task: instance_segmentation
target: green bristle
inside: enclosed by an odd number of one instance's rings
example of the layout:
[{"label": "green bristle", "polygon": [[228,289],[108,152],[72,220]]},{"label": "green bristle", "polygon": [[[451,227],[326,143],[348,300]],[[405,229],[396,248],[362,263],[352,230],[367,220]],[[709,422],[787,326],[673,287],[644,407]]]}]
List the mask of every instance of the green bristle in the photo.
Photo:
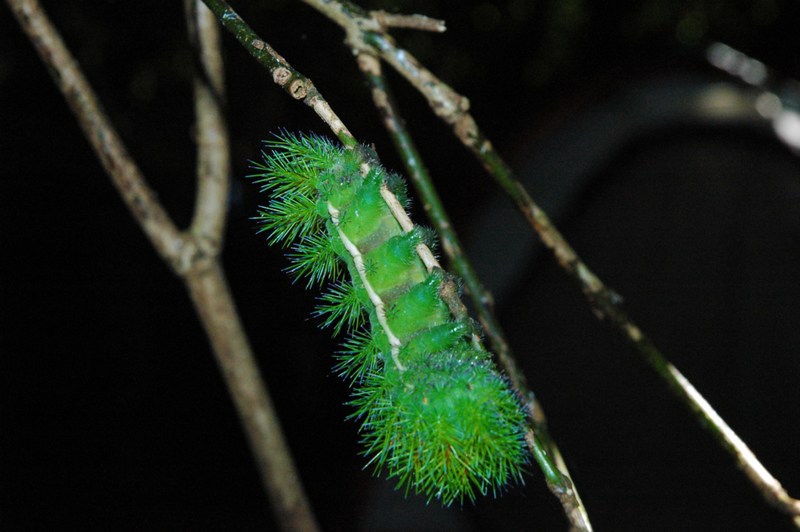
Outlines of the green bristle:
[{"label": "green bristle", "polygon": [[258,214],[255,218],[262,225],[257,232],[272,231],[267,240],[271,244],[282,242],[284,246],[299,238],[303,238],[317,230],[319,219],[316,214],[315,203],[307,197],[301,196],[289,196],[274,200],[266,207],[261,207]]},{"label": "green bristle", "polygon": [[314,314],[325,318],[322,327],[334,326],[334,335],[338,335],[342,329],[352,330],[361,326],[365,319],[365,314],[355,286],[349,282],[339,282],[330,286],[327,292],[320,297],[321,302],[317,307]]},{"label": "green bristle", "polygon": [[334,368],[337,373],[346,379],[351,379],[351,383],[359,383],[368,375],[374,374],[376,368],[380,361],[381,355],[370,334],[362,330],[354,332],[342,345],[342,350],[336,353],[336,357],[339,362]]},{"label": "green bristle", "polygon": [[298,243],[292,247],[293,252],[287,255],[294,265],[287,270],[296,279],[306,276],[308,277],[307,289],[317,283],[338,278],[341,270],[336,248],[331,240],[323,234],[312,234],[306,236]]}]

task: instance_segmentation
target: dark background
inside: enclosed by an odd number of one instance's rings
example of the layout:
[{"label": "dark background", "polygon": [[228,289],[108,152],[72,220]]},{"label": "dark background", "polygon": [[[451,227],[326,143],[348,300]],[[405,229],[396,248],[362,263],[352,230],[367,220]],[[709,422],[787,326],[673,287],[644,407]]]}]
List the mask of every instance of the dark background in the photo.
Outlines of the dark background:
[{"label": "dark background", "polygon": [[[796,158],[757,120],[713,120],[688,114],[676,104],[721,81],[743,92],[747,88],[705,64],[704,46],[721,39],[790,78],[800,78],[795,1],[607,1],[371,2],[364,7],[428,14],[448,21],[443,36],[395,31],[399,43],[470,100],[478,123],[546,205],[589,266],[624,296],[631,315],[741,435],[792,495],[800,495],[798,330],[800,167]],[[2,246],[0,285],[1,424],[0,525],[4,530],[82,529],[141,530],[265,530],[276,529],[229,398],[184,290],[154,252],[125,209],[40,62],[5,7],[0,8],[0,231]],[[405,83],[392,76],[403,112],[456,223],[500,303],[499,311],[534,391],[538,393],[597,530],[790,530],[789,521],[768,506],[722,451],[616,334],[597,321],[575,286],[504,217],[513,210],[464,151]],[[290,284],[281,250],[268,247],[249,219],[264,200],[244,177],[264,138],[281,129],[327,133],[312,111],[288,98],[230,36],[225,35],[234,183],[224,259],[229,281],[323,530],[566,530],[566,522],[536,469],[504,496],[444,510],[392,491],[392,484],[363,470],[355,422],[345,422],[347,387],[330,369],[336,342],[310,316],[316,294]],[[194,186],[190,57],[179,3],[96,1],[44,3],[152,186],[179,226],[190,221]],[[386,167],[402,170],[338,28],[301,3],[274,1],[233,3],[245,20],[296,68],[312,79],[358,140],[375,143]],[[512,240],[497,252],[488,250],[509,233]],[[509,261],[519,268],[499,276]],[[658,116],[645,125],[634,118]]]}]

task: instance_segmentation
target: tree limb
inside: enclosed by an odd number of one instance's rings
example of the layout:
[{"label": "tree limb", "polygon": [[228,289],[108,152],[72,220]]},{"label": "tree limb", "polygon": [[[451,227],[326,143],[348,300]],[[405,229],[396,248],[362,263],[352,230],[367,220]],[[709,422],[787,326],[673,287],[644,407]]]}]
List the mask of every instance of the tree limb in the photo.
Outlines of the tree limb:
[{"label": "tree limb", "polygon": [[218,38],[213,35],[215,24],[209,24],[208,13],[198,13],[198,40],[202,50],[205,78],[201,77],[196,85],[198,121],[199,169],[198,202],[191,228],[185,232],[179,231],[130,157],[117,133],[101,109],[96,96],[57,32],[36,0],[7,0],[16,18],[39,54],[125,203],[160,255],[185,282],[210,341],[215,356],[240,416],[279,522],[285,531],[314,531],[318,529],[303,491],[264,383],[237,314],[219,262],[219,254],[225,220],[229,173],[227,136],[220,106],[223,93],[220,65],[214,66],[215,57],[219,57]]}]

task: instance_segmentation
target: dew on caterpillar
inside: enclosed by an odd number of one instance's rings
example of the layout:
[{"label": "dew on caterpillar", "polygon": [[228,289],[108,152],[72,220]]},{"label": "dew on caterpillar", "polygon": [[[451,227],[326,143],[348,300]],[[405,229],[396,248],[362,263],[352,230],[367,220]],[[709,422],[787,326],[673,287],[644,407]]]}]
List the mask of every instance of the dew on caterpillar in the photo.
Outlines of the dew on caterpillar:
[{"label": "dew on caterpillar", "polygon": [[524,437],[526,430],[524,408],[481,344],[451,276],[442,270],[431,251],[435,241],[432,232],[414,225],[406,213],[407,199],[404,180],[382,168],[369,148],[346,150],[321,137],[284,134],[265,144],[274,151],[264,155],[264,163],[253,163],[263,191],[270,193],[270,201],[256,217],[271,244],[292,245],[290,274],[309,278],[308,286],[329,281],[315,314],[325,317],[323,325],[350,333],[337,357],[336,371],[351,381],[353,416],[361,421],[360,432],[368,462],[398,481],[398,486],[441,500],[444,505],[501,490],[511,481],[519,481],[528,458]]}]

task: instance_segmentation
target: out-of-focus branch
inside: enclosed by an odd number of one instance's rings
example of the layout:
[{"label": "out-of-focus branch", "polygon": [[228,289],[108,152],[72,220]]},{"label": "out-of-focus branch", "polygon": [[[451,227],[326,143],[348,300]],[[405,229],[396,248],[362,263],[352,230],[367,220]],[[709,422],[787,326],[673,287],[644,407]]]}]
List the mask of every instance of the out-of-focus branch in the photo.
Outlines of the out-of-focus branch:
[{"label": "out-of-focus branch", "polygon": [[221,249],[228,204],[228,193],[230,182],[230,154],[228,134],[224,114],[225,89],[224,82],[224,68],[221,50],[219,25],[211,12],[195,0],[184,0],[189,38],[196,52],[194,84],[196,126],[195,137],[197,148],[197,189],[194,214],[189,231],[206,253],[210,255],[218,255]]},{"label": "out-of-focus branch", "polygon": [[34,0],[7,0],[14,14],[44,63],[69,106],[78,119],[80,125],[126,205],[160,254],[168,259],[173,268],[185,262],[192,252],[188,243],[157,200],[154,193],[145,182],[140,171],[128,154],[124,146],[105,115],[101,110],[97,99],[75,61],[66,48],[60,36],[52,25],[38,2]]},{"label": "out-of-focus branch", "polygon": [[246,434],[276,519],[284,532],[315,532],[319,529],[303,489],[265,384],[240,321],[221,266],[218,261],[213,261],[201,270],[186,276],[185,281],[199,317],[209,337],[218,365],[224,376]]},{"label": "out-of-focus branch", "polygon": [[285,531],[311,532],[319,529],[302,486],[269,395],[238,315],[219,260],[227,212],[230,175],[230,146],[224,116],[224,72],[219,25],[213,13],[199,0],[185,0],[186,16],[190,39],[195,45],[198,67],[194,80],[198,157],[197,177],[198,182],[194,216],[189,231],[200,249],[214,259],[209,265],[187,273],[185,281],[200,318],[209,336],[218,364],[233,398],[276,517]]},{"label": "out-of-focus branch", "polygon": [[443,32],[446,30],[445,21],[431,18],[423,15],[415,14],[409,15],[389,13],[382,11],[369,11],[370,18],[378,22],[384,30],[394,27],[395,28],[413,29],[422,31]]},{"label": "out-of-focus branch", "polygon": [[228,169],[227,135],[220,106],[223,93],[220,66],[214,66],[215,57],[219,57],[218,38],[208,33],[209,20],[197,21],[198,44],[202,50],[203,73],[196,86],[198,118],[199,169],[198,202],[190,231],[180,232],[157,200],[108,119],[101,110],[96,96],[57,32],[36,0],[7,0],[12,11],[44,62],[125,203],[160,255],[185,282],[207,334],[243,424],[277,517],[285,531],[314,531],[318,529],[301,487],[267,391],[237,314],[219,262],[219,255],[226,212]]}]

